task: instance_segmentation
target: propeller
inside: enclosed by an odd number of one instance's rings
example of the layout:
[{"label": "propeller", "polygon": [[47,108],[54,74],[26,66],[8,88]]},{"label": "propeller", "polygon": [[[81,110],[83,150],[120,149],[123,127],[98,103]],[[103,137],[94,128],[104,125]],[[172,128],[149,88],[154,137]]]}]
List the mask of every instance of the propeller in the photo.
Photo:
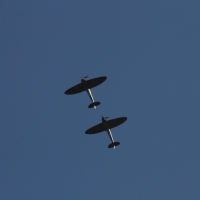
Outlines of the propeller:
[{"label": "propeller", "polygon": [[103,119],[108,119],[110,117],[104,117],[102,116]]},{"label": "propeller", "polygon": [[89,76],[84,76],[86,77],[80,77],[81,79],[84,78],[84,79],[88,77]]}]

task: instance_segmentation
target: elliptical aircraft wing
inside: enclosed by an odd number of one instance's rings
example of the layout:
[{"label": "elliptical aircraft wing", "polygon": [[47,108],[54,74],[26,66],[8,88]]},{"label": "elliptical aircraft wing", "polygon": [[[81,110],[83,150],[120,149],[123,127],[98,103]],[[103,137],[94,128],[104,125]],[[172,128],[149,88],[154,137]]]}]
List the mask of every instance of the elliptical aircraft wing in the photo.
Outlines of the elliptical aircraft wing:
[{"label": "elliptical aircraft wing", "polygon": [[[123,123],[127,120],[127,117],[123,117],[119,118],[113,119],[105,122],[107,123],[109,129],[111,129],[122,124]],[[103,123],[99,123],[101,124],[98,124],[89,129],[84,133],[88,134],[94,134],[102,132],[106,130],[107,129]]]},{"label": "elliptical aircraft wing", "polygon": [[106,130],[106,129],[103,123],[99,123],[101,124],[96,125],[89,129],[84,133],[88,134],[94,134],[102,132]]},{"label": "elliptical aircraft wing", "polygon": [[70,95],[78,93],[85,91],[84,85],[81,83],[78,84],[65,91],[65,95],[66,94]]},{"label": "elliptical aircraft wing", "polygon": [[86,81],[88,88],[92,88],[97,86],[102,83],[108,78],[104,76],[103,76],[101,77],[100,77],[92,79]]},{"label": "elliptical aircraft wing", "polygon": [[110,120],[107,121],[108,127],[111,129],[122,124],[123,123],[127,120],[127,117],[119,117],[121,118],[117,118]]}]

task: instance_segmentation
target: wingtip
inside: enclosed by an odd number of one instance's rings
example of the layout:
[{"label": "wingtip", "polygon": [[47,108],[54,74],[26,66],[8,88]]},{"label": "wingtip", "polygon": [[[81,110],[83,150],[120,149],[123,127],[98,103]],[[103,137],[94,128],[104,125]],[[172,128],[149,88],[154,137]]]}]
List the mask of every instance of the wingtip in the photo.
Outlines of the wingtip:
[{"label": "wingtip", "polygon": [[69,90],[67,90],[63,93],[67,95],[68,93],[69,95],[68,91]]}]

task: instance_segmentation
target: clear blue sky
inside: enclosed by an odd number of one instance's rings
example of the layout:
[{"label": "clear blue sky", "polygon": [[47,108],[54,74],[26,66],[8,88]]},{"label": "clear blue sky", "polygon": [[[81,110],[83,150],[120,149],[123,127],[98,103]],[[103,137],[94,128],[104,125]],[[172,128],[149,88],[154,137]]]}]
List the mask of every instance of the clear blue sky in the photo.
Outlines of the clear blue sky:
[{"label": "clear blue sky", "polygon": [[[108,199],[119,200],[123,199],[156,200],[200,200],[200,194],[200,45],[200,1],[163,0],[152,1],[148,0],[138,1],[37,1],[13,0],[7,1],[1,0],[0,5],[0,153],[0,199],[5,200],[68,199],[77,200],[82,199],[93,200]],[[96,110],[87,108],[91,101],[85,92],[71,96],[64,95],[65,90],[80,82],[80,76],[89,76],[89,79],[101,76],[109,77],[104,83],[92,90],[95,100],[100,101],[101,105]],[[114,150],[106,148],[110,142],[109,138],[105,132],[94,135],[86,135],[84,131],[100,122],[102,115],[113,118],[126,116],[128,120],[122,125],[112,130],[114,139],[122,144]]]}]

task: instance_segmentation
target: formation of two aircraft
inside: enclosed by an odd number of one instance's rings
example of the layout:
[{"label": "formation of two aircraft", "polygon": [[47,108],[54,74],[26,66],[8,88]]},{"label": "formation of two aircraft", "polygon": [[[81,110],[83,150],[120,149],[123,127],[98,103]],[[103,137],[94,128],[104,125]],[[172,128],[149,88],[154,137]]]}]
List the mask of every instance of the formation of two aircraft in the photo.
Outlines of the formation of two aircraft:
[{"label": "formation of two aircraft", "polygon": [[[100,105],[100,102],[95,102],[90,89],[97,86],[102,83],[108,78],[104,76],[88,80],[86,80],[87,76],[83,78],[81,78],[81,83],[78,84],[65,91],[65,94],[69,95],[76,94],[81,92],[86,91],[90,98],[92,102],[92,103],[87,107],[92,108],[94,107],[96,110],[96,106]],[[84,133],[89,134],[94,134],[105,131],[107,132],[109,137],[111,141],[111,144],[108,145],[108,148],[114,148],[120,144],[119,142],[115,142],[112,135],[111,130],[113,128],[120,125],[126,121],[127,119],[126,117],[114,118],[116,119],[108,120],[107,122],[106,118],[108,117],[103,117],[102,115],[102,123],[96,125],[89,129]]]}]

